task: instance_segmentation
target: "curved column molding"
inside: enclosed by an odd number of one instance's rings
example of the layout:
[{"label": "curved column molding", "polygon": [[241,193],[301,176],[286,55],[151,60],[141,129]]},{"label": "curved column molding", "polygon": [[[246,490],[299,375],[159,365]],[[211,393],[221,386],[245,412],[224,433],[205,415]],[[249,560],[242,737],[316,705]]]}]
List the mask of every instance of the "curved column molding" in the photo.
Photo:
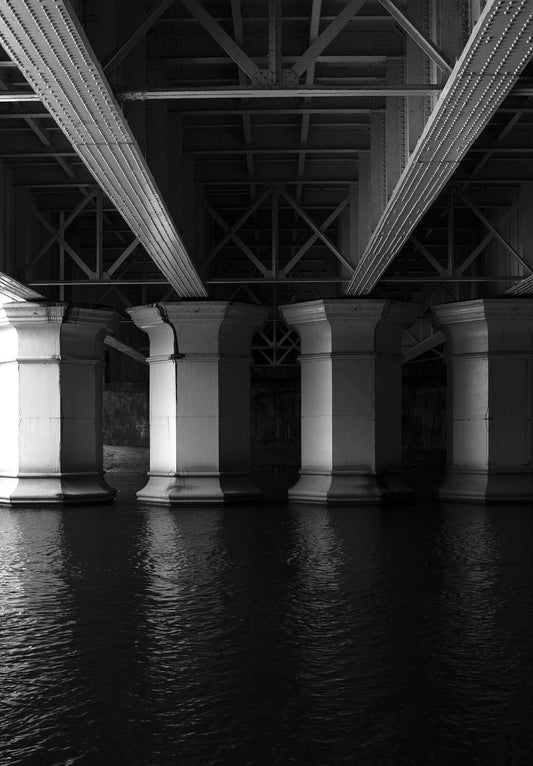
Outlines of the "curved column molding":
[{"label": "curved column molding", "polygon": [[379,502],[382,498],[401,496],[410,493],[401,476],[401,335],[404,328],[413,322],[418,313],[418,306],[383,300],[355,299],[313,301],[280,307],[285,321],[299,332],[301,339],[302,408],[302,464],[299,481],[289,492],[290,500],[350,504]]},{"label": "curved column molding", "polygon": [[434,306],[432,312],[437,327],[446,334],[448,349],[448,467],[445,479],[438,491],[439,497],[445,500],[493,502],[533,501],[532,422],[533,299],[485,299]]},{"label": "curved column molding", "polygon": [[138,498],[146,502],[178,504],[217,504],[257,499],[262,495],[250,479],[250,349],[252,333],[266,320],[267,309],[221,301],[190,301],[156,304],[127,309],[135,324],[148,333],[150,344],[150,467],[148,484],[138,493]]},{"label": "curved column molding", "polygon": [[105,502],[114,498],[116,492],[104,481],[102,437],[103,359],[105,335],[118,329],[118,316],[111,310],[77,307],[62,303],[41,303],[20,302],[5,304],[0,310],[0,415],[0,502],[5,504]]}]

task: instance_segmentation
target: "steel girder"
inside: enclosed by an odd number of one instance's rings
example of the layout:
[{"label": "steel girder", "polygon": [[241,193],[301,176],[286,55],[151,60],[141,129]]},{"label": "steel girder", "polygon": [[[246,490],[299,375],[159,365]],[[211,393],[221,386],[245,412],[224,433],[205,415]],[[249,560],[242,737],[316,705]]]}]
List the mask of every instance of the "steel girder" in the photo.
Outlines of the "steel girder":
[{"label": "steel girder", "polygon": [[100,66],[75,15],[65,0],[0,0],[0,42],[10,57],[17,65],[66,136],[79,156],[145,248],[155,263],[181,297],[205,297],[206,291],[194,267],[136,141],[123,117]]},{"label": "steel girder", "polygon": [[40,301],[44,300],[44,296],[10,277],[0,272],[0,307],[5,303],[13,302],[32,301]]},{"label": "steel girder", "polygon": [[429,208],[457,168],[460,162],[509,92],[533,54],[533,0],[488,0],[466,46],[457,62],[414,150],[372,234],[346,292],[349,295],[364,295],[370,293],[424,214]]}]

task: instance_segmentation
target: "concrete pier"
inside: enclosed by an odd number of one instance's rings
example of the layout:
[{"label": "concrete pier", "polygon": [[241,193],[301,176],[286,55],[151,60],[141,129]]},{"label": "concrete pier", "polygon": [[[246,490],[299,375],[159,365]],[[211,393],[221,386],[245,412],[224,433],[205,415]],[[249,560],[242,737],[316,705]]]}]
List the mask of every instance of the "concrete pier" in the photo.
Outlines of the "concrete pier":
[{"label": "concrete pier", "polygon": [[300,501],[351,504],[355,502],[376,503],[385,497],[400,497],[411,493],[401,477],[401,333],[417,314],[418,306],[384,300],[332,299],[296,304],[280,307],[286,322],[301,334],[302,415],[302,461],[299,481],[289,492],[290,499]]},{"label": "concrete pier", "polygon": [[448,467],[446,477],[438,492],[440,498],[446,500],[491,502],[496,503],[531,501],[533,497],[532,446],[533,301],[526,299],[502,299],[492,298],[434,306],[432,312],[437,327],[446,334],[448,349]]},{"label": "concrete pier", "polygon": [[107,502],[116,494],[107,484],[103,476],[102,433],[103,342],[106,335],[117,327],[118,316],[112,310],[78,307],[62,303],[43,303],[22,302],[5,304],[0,310],[0,413],[0,502],[6,504]]},{"label": "concrete pier", "polygon": [[252,333],[266,318],[267,309],[221,301],[192,301],[184,303],[164,303],[132,308],[129,312],[134,322],[150,336],[150,462],[149,482],[137,495],[144,502],[179,504],[218,504],[259,499],[261,494],[250,479],[250,345]]}]

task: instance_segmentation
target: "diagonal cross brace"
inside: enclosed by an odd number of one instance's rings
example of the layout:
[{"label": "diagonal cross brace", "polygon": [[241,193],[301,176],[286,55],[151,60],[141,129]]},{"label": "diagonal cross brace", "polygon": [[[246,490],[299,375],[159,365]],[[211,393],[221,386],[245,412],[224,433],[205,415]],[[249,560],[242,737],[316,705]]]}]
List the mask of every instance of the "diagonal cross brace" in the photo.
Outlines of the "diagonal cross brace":
[{"label": "diagonal cross brace", "polygon": [[282,189],[279,192],[285,199],[316,234],[317,238],[321,239],[328,248],[352,275],[354,272],[354,268],[343,256],[338,249],[316,224],[312,220],[305,211],[287,192]]},{"label": "diagonal cross brace", "polygon": [[421,49],[435,64],[446,76],[452,72],[452,67],[442,54],[428,38],[408,19],[400,8],[391,0],[378,0],[381,4],[404,30],[415,42]]},{"label": "diagonal cross brace", "polygon": [[224,246],[252,214],[263,202],[271,193],[271,189],[267,188],[253,203],[230,229],[226,233],[220,242],[215,246],[207,257],[199,267],[199,271],[207,266]]},{"label": "diagonal cross brace", "polygon": [[233,60],[242,71],[253,81],[258,79],[260,75],[260,71],[257,66],[234,40],[225,31],[221,26],[204,8],[198,0],[181,0],[183,6],[193,15],[220,46]]},{"label": "diagonal cross brace", "polygon": [[[490,242],[495,238],[494,232],[490,231],[489,232],[457,269],[457,274],[463,274],[476,259]],[[519,204],[515,204],[504,214],[498,223],[501,225],[505,224],[517,210]]]},{"label": "diagonal cross brace", "polygon": [[[272,274],[261,262],[251,250],[238,236],[234,231],[231,236],[231,238],[244,253],[259,271],[267,278],[272,276]],[[208,203],[204,203],[208,212],[224,231],[229,232],[231,228]]]},{"label": "diagonal cross brace", "polygon": [[483,214],[471,201],[464,192],[459,195],[467,206],[511,255],[514,259],[518,261],[527,272],[532,273],[532,269],[523,259],[520,255],[510,244],[497,230]]},{"label": "diagonal cross brace", "polygon": [[[319,239],[319,235],[315,232],[299,249],[283,269],[280,270],[280,276],[286,276],[296,264],[305,254],[315,242]],[[324,222],[320,225],[319,229],[324,234],[331,224],[345,208],[349,205],[350,197],[347,195]]]},{"label": "diagonal cross brace", "polygon": [[[57,232],[54,228],[35,207],[31,206],[30,211],[49,233],[55,233],[52,242],[57,241],[60,246],[66,251],[71,258],[86,275],[90,279],[94,278],[98,275],[90,269],[71,246],[65,240],[63,236],[65,226],[63,225]],[[37,261],[37,255],[27,267],[25,271],[30,269]],[[42,258],[48,248],[39,255],[38,259]]]},{"label": "diagonal cross brace", "polygon": [[343,9],[300,57],[291,68],[298,78],[302,76],[312,65],[325,49],[333,40],[353,17],[363,6],[366,0],[350,0]]},{"label": "diagonal cross brace", "polygon": [[421,242],[412,234],[410,238],[411,241],[415,247],[426,259],[429,263],[433,266],[440,276],[446,276],[446,271],[440,264],[433,256],[425,246],[422,242]]},{"label": "diagonal cross brace", "polygon": [[161,2],[150,12],[133,33],[105,63],[102,70],[106,73],[112,72],[124,59],[137,44],[148,32],[163,14],[176,0],[161,0]]}]

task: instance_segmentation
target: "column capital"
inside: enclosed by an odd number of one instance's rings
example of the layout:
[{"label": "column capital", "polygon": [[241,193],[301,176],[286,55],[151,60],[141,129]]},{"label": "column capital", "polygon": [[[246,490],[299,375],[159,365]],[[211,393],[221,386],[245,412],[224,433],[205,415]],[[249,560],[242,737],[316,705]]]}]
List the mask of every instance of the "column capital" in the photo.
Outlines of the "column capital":
[{"label": "column capital", "polygon": [[[351,299],[323,299],[281,306],[280,309],[283,313],[287,322],[301,324],[305,323],[339,319],[344,320],[352,319],[357,320],[376,320],[385,319],[401,321],[409,321],[413,316],[413,304],[383,299],[378,300],[361,298]],[[419,307],[415,306],[417,313]]]},{"label": "column capital", "polygon": [[505,321],[533,319],[533,299],[525,298],[489,298],[460,302],[453,302],[432,306],[431,312],[440,329],[444,330],[447,325],[480,321],[501,320]]},{"label": "column capital", "polygon": [[300,332],[302,344],[302,354],[330,351],[339,352],[346,351],[355,352],[363,350],[375,351],[386,349],[391,343],[396,346],[396,338],[391,338],[391,330],[394,336],[415,320],[419,312],[419,305],[380,299],[343,299],[319,300],[282,306],[280,310],[286,322]]},{"label": "column capital", "polygon": [[431,312],[435,327],[445,333],[448,343],[448,356],[462,353],[479,351],[484,353],[499,351],[510,353],[518,350],[521,354],[533,352],[531,341],[533,326],[533,300],[526,298],[490,298],[442,304],[432,307]]},{"label": "column capital", "polygon": [[4,361],[24,357],[33,357],[37,359],[60,360],[69,357],[77,358],[82,357],[97,359],[103,355],[103,338],[109,333],[118,330],[120,318],[117,313],[109,308],[81,306],[65,303],[39,302],[11,302],[0,308],[0,330],[5,338],[10,337],[11,341],[0,346],[0,359]]},{"label": "column capital", "polygon": [[253,323],[257,322],[259,316],[266,316],[267,311],[265,307],[248,304],[225,301],[167,301],[127,308],[127,312],[136,320],[144,322],[147,326],[164,322],[197,323],[200,319],[215,322],[221,322],[225,319],[232,319],[236,321],[244,321],[248,320]]},{"label": "column capital", "polygon": [[136,325],[147,332],[163,325],[171,326],[176,335],[177,347],[175,351],[181,354],[188,354],[229,352],[233,347],[240,348],[248,344],[251,334],[267,319],[268,311],[267,307],[224,301],[179,301],[175,302],[163,302],[126,309]]},{"label": "column capital", "polygon": [[17,326],[35,322],[63,323],[93,325],[99,327],[106,323],[111,330],[118,329],[119,317],[113,309],[76,305],[67,303],[39,302],[20,302],[5,303],[0,309],[0,324],[9,324],[13,326]]}]

